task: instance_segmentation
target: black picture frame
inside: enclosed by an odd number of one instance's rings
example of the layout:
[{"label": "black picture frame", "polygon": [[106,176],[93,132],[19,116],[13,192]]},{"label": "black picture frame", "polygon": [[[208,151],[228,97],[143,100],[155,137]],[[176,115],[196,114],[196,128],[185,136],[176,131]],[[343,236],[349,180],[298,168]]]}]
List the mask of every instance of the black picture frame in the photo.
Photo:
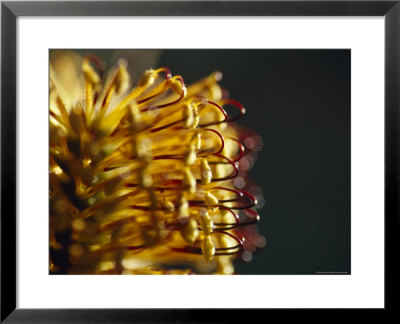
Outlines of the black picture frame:
[{"label": "black picture frame", "polygon": [[2,1],[1,6],[1,322],[10,323],[89,323],[173,322],[177,323],[198,322],[223,322],[234,321],[240,316],[258,318],[265,316],[266,309],[216,309],[212,310],[196,309],[26,309],[16,309],[16,124],[16,19],[20,16],[384,16],[385,20],[385,306],[384,310],[377,310],[379,317],[383,312],[396,311],[396,298],[399,268],[397,261],[400,243],[399,236],[399,165],[400,149],[399,145],[400,103],[400,0],[388,1],[288,1],[261,0],[255,1],[98,1],[95,6],[90,1]]}]

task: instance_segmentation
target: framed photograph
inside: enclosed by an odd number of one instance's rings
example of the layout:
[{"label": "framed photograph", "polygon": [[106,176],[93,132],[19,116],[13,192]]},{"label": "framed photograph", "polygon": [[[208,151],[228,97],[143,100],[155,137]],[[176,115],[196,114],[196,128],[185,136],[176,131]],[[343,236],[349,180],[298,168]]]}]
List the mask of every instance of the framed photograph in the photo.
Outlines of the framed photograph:
[{"label": "framed photograph", "polygon": [[399,101],[399,27],[400,4],[396,1],[207,1],[37,2],[3,1],[1,7],[1,88],[1,320],[9,323],[164,322],[232,321],[240,313],[261,316],[270,309],[394,309],[395,303],[391,296],[397,286],[395,258],[399,241]]}]

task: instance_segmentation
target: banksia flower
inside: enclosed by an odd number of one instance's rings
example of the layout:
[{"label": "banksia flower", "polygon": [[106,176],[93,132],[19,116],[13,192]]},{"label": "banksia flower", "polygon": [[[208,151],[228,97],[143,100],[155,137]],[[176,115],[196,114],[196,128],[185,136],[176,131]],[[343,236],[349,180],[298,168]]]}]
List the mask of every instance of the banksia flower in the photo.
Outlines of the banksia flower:
[{"label": "banksia flower", "polygon": [[126,63],[123,59],[106,76],[104,63],[96,57],[90,56],[80,59],[71,54],[58,57],[50,66],[50,273],[89,274],[170,274],[203,273],[234,274],[233,259],[244,251],[245,228],[256,222],[259,218],[255,208],[256,198],[244,190],[247,168],[239,168],[243,157],[251,157],[251,148],[247,153],[241,143],[249,133],[241,132],[234,122],[243,116],[245,110],[239,102],[227,98],[226,92],[218,85],[222,73],[216,72],[194,84],[186,87],[182,77],[178,75],[173,76],[168,68],[149,69],[132,89]]}]

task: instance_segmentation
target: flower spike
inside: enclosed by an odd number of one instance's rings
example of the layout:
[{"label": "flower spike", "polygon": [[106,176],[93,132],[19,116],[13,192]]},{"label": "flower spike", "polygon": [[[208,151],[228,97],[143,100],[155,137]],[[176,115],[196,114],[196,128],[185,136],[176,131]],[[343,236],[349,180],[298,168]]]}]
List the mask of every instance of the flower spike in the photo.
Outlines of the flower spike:
[{"label": "flower spike", "polygon": [[[236,258],[246,251],[246,229],[254,225],[260,217],[255,208],[258,194],[251,195],[246,184],[247,176],[242,164],[259,146],[260,140],[251,132],[244,131],[234,123],[244,116],[245,110],[239,102],[227,97],[228,93],[218,85],[223,75],[218,71],[194,84],[186,86],[181,75],[175,75],[166,67],[146,70],[136,85],[132,87],[126,61],[122,59],[106,76],[105,62],[91,54],[80,59],[68,52],[60,62],[64,63],[69,60],[80,61],[79,73],[73,85],[81,90],[72,92],[63,82],[74,77],[61,69],[56,60],[50,63],[50,159],[49,163],[50,181],[50,235],[49,239],[50,257],[49,268],[51,273],[66,274],[189,274],[200,273],[233,274]],[[239,112],[232,116],[227,109],[233,107]]]}]

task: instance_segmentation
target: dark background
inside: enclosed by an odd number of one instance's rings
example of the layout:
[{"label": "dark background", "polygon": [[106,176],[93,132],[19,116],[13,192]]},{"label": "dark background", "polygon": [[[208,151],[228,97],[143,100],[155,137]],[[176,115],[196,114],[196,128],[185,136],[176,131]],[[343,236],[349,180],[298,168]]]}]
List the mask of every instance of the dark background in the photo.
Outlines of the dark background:
[{"label": "dark background", "polygon": [[[267,238],[267,247],[257,250],[251,262],[236,262],[236,272],[242,274],[314,274],[318,272],[333,272],[350,273],[350,87],[351,57],[350,50],[165,50],[160,52],[150,51],[138,51],[141,56],[156,66],[168,66],[173,73],[182,75],[187,85],[219,69],[223,74],[221,85],[229,91],[231,97],[241,102],[246,108],[246,114],[239,124],[252,128],[263,138],[264,144],[254,167],[250,172],[250,177],[262,187],[266,204],[259,212],[261,219],[258,225],[260,233]],[[129,51],[120,50],[117,56],[129,56]],[[116,56],[107,51],[102,51],[103,57]],[[135,68],[139,70],[149,68],[149,66]]]}]

